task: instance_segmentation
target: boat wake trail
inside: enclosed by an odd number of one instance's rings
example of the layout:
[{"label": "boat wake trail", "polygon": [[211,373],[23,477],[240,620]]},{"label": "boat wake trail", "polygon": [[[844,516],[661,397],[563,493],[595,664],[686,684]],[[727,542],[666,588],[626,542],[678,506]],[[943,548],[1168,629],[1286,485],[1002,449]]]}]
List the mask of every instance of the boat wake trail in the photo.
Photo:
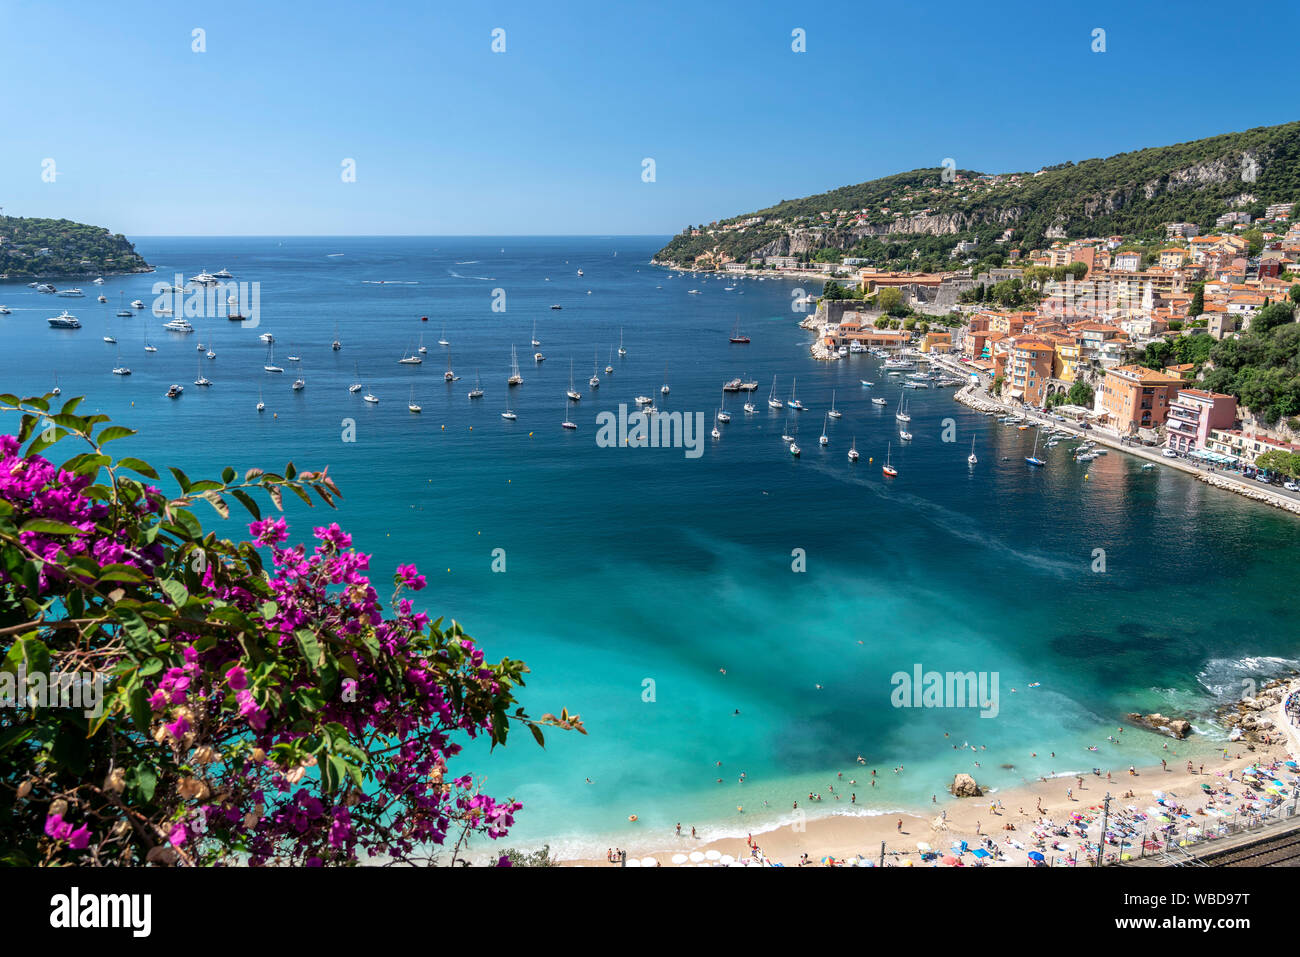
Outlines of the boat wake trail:
[{"label": "boat wake trail", "polygon": [[466,276],[459,273],[452,269],[447,269],[448,273],[454,278],[483,281],[496,281],[494,277],[484,277]]}]

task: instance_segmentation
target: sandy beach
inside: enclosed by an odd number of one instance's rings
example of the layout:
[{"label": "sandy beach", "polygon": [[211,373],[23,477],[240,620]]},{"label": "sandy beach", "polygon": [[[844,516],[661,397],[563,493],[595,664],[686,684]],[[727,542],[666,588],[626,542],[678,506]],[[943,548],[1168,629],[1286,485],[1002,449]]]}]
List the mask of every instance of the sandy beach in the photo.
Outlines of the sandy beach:
[{"label": "sandy beach", "polygon": [[[1045,866],[1086,866],[1092,862],[1102,830],[1103,801],[1108,793],[1112,796],[1107,822],[1132,834],[1122,851],[1135,857],[1145,835],[1149,854],[1163,826],[1175,824],[1175,839],[1184,838],[1188,826],[1210,830],[1218,824],[1241,820],[1263,808],[1269,794],[1243,785],[1243,770],[1273,766],[1277,773],[1260,775],[1261,784],[1279,776],[1287,786],[1286,803],[1291,803],[1298,769],[1284,765],[1300,756],[1300,731],[1285,720],[1279,704],[1266,711],[1278,727],[1270,743],[1240,741],[1226,744],[1226,751],[1207,753],[1191,741],[1169,740],[1167,766],[1113,768],[1079,776],[1057,777],[961,800],[938,799],[933,808],[874,814],[809,816],[804,825],[785,825],[750,835],[760,857],[789,866],[862,856],[877,866],[937,866],[964,840],[971,851],[984,846],[987,857],[957,854],[965,866],[979,861],[987,866],[1028,866],[1030,852],[1042,853]],[[624,847],[630,857],[655,859],[659,866],[670,866],[674,855],[715,852],[739,861],[755,855],[745,838],[694,841],[684,821],[682,835],[647,836]],[[829,783],[838,791],[870,776],[870,770],[856,765]],[[606,860],[564,860],[566,866],[612,866]],[[1120,852],[1119,846],[1107,844],[1107,861]],[[936,782],[936,791],[949,784]]]}]

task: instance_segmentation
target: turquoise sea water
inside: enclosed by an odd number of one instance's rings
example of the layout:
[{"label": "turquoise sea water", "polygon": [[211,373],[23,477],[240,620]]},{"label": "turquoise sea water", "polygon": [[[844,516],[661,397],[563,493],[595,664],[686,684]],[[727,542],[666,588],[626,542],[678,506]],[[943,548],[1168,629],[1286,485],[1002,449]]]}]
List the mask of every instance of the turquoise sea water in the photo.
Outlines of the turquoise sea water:
[{"label": "turquoise sea water", "polygon": [[[1127,710],[1191,714],[1204,735],[1177,751],[1206,750],[1224,734],[1207,720],[1214,700],[1239,694],[1241,679],[1295,666],[1300,647],[1290,609],[1300,544],[1294,519],[1164,469],[1148,471],[1116,452],[1081,467],[1059,446],[1039,471],[1025,467],[1034,432],[1018,432],[952,402],[952,390],[910,390],[913,442],[900,447],[893,412],[900,390],[869,356],[816,364],[790,304],[798,282],[689,278],[646,265],[657,237],[511,238],[145,238],[136,243],[157,274],[80,284],[87,298],[63,301],[12,282],[0,286],[0,389],[30,395],[54,384],[142,433],[117,449],[213,477],[223,465],[329,467],[346,495],[338,515],[292,513],[296,531],[335,517],[374,558],[376,577],[411,559],[430,577],[422,607],[458,619],[492,657],[522,657],[534,670],[523,701],[534,714],[566,707],[583,715],[589,736],[551,732],[544,752],[525,735],[490,756],[473,749],[463,763],[486,776],[487,791],[524,801],[512,844],[550,843],[567,854],[657,842],[678,821],[707,835],[761,830],[820,789],[818,812],[845,811],[852,790],[858,814],[924,805],[960,770],[998,788],[1043,774],[1159,762],[1165,740],[1128,729],[1120,746],[1106,741]],[[753,417],[729,394],[731,421],[696,460],[677,449],[599,448],[595,414],[652,394],[662,409],[714,414],[723,381],[740,375],[759,380]],[[114,320],[120,292],[151,304],[153,283],[221,268],[261,285],[259,328],[205,318],[194,336],[167,334],[148,313]],[[892,708],[891,674],[924,669],[999,673],[1000,710]],[[798,376],[800,460],[792,460],[780,438],[785,417],[765,405],[773,375],[783,397]],[[519,421],[502,420],[512,343],[526,381],[509,397]],[[582,400],[570,414],[579,430],[561,431],[571,357]],[[585,380],[609,362],[621,330],[628,353],[594,393]],[[77,332],[50,331],[44,320],[65,306],[84,323]],[[273,332],[282,376],[265,375],[261,331]],[[347,390],[356,370],[382,402],[369,406]],[[429,351],[421,367],[396,362],[421,337]],[[890,439],[899,478],[886,481],[878,468]],[[844,416],[817,442],[832,395]],[[117,378],[110,329],[134,375]],[[444,326],[457,382],[445,384]],[[752,344],[726,341],[738,316]],[[844,456],[854,435],[863,460],[853,467]],[[162,398],[170,382],[187,386],[179,402]],[[492,572],[492,550],[505,549],[506,572]],[[198,358],[196,339],[214,345],[217,359]],[[1092,572],[1095,548],[1106,549],[1106,572]],[[533,364],[533,322],[547,361]],[[477,369],[487,396],[467,399]],[[953,419],[955,442],[942,442],[943,419]],[[492,311],[495,289],[505,290],[505,313]],[[794,549],[806,555],[806,572],[792,571]],[[199,364],[214,386],[193,387]],[[355,442],[344,442],[345,419],[355,420]],[[979,466],[965,465],[973,435]],[[412,387],[422,415],[406,411]],[[158,353],[143,353],[145,328]],[[344,349],[330,351],[336,324]],[[259,386],[269,410],[256,414]],[[307,389],[289,390],[299,370]]]}]

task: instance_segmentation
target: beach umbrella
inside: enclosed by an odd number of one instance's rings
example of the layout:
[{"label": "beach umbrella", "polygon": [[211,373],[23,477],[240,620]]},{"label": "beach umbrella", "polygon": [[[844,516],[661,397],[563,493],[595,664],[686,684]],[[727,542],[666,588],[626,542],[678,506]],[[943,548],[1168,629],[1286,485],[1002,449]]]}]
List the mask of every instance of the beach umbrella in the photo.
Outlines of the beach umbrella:
[{"label": "beach umbrella", "polygon": [[705,860],[705,855],[701,852],[695,851],[690,853],[689,858],[693,863],[698,863]]},{"label": "beach umbrella", "polygon": [[1037,851],[1031,851],[1028,855],[1028,859],[1040,862],[1046,860],[1043,854]]},{"label": "beach umbrella", "polygon": [[722,856],[720,852],[713,849],[711,849],[705,852],[705,859],[712,861],[718,861]]},{"label": "beach umbrella", "polygon": [[640,859],[634,858],[628,858],[624,866],[629,867],[638,867],[642,866]]},{"label": "beach umbrella", "polygon": [[656,867],[660,866],[658,860],[652,857],[646,857],[640,860],[641,867]]},{"label": "beach umbrella", "polygon": [[927,852],[931,850],[931,845],[926,842],[922,841],[915,844],[919,851]]},{"label": "beach umbrella", "polygon": [[675,865],[680,865],[686,863],[688,859],[687,855],[680,853],[672,855],[671,862]]},{"label": "beach umbrella", "polygon": [[724,866],[731,866],[736,863],[736,859],[731,855],[724,855],[720,858],[719,863]]}]

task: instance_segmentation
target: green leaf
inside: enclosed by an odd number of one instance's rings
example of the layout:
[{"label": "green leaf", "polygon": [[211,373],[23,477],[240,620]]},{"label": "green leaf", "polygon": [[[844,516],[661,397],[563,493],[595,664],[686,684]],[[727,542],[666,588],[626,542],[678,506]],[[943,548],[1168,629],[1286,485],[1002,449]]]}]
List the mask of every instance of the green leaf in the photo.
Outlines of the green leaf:
[{"label": "green leaf", "polygon": [[141,583],[148,580],[137,568],[119,563],[114,563],[103,567],[97,579],[98,582],[116,581],[121,582]]},{"label": "green leaf", "polygon": [[169,470],[177,482],[182,494],[188,494],[191,487],[191,483],[185,472],[178,468],[169,466]]},{"label": "green leaf", "polygon": [[118,467],[125,468],[152,479],[158,479],[158,474],[156,470],[146,462],[137,458],[130,457],[126,457],[118,460]]},{"label": "green leaf", "polygon": [[123,426],[109,426],[101,431],[95,439],[101,446],[111,441],[132,436],[137,434],[136,430],[131,429]]},{"label": "green leaf", "polygon": [[246,508],[256,521],[261,519],[260,509],[253,498],[247,492],[237,489],[232,489],[228,492]]},{"label": "green leaf", "polygon": [[141,734],[149,735],[152,712],[148,702],[148,697],[143,685],[136,685],[129,693],[129,707],[132,720],[136,728]]},{"label": "green leaf", "polygon": [[68,524],[51,519],[43,518],[33,518],[23,524],[22,531],[43,534],[63,535],[80,534],[80,530]]},{"label": "green leaf", "polygon": [[114,609],[114,613],[122,625],[122,631],[127,648],[133,653],[133,657],[141,661],[153,656],[153,639],[148,625],[138,612],[119,603]]},{"label": "green leaf", "polygon": [[321,663],[322,655],[321,647],[316,635],[308,629],[300,628],[295,631],[295,638],[305,658],[313,670],[319,669]]}]

